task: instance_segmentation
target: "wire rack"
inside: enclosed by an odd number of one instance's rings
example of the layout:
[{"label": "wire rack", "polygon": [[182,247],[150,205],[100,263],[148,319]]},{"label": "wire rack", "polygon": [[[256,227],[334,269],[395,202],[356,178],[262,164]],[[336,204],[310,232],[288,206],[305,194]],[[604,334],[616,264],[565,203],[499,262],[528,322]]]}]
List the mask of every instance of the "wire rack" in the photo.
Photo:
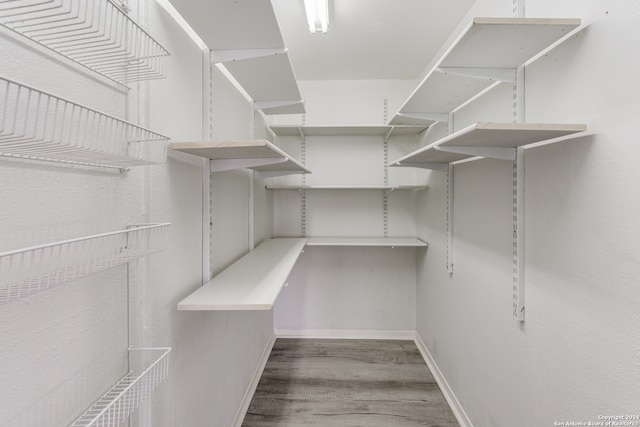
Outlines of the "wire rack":
[{"label": "wire rack", "polygon": [[161,78],[165,76],[165,59],[169,54],[165,49],[110,0],[0,0],[0,24],[66,57],[119,83],[124,84],[128,82]]},{"label": "wire rack", "polygon": [[127,168],[140,165],[165,163],[166,159],[168,138],[164,136],[105,114],[8,79],[0,77],[0,156],[117,168]]},{"label": "wire rack", "polygon": [[142,348],[128,350],[134,367],[130,373],[125,376],[82,415],[68,427],[118,427],[127,420],[130,415],[141,403],[145,399],[150,396],[153,391],[168,375],[169,359],[168,355],[172,348]]},{"label": "wire rack", "polygon": [[125,230],[58,242],[0,254],[0,305],[47,289],[163,250],[166,245],[168,223],[133,226]]}]

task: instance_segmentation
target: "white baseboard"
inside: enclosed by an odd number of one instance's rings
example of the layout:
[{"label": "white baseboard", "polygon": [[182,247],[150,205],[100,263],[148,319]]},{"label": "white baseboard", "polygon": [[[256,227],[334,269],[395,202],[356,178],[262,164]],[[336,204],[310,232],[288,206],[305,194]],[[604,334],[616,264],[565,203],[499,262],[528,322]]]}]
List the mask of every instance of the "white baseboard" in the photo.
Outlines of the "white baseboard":
[{"label": "white baseboard", "polygon": [[278,338],[291,338],[324,339],[376,339],[399,340],[414,340],[416,331],[410,330],[349,330],[333,329],[329,330],[319,329],[311,330],[275,330],[275,333]]},{"label": "white baseboard", "polygon": [[453,391],[446,380],[426,346],[417,332],[414,332],[414,340],[427,365],[434,377],[439,387],[444,395],[456,418],[461,427],[473,427],[473,425]]},{"label": "white baseboard", "polygon": [[235,427],[241,427],[259,382],[262,375],[276,339],[275,332],[270,338],[262,354],[257,367],[254,373],[252,380],[246,389],[242,399],[241,404],[238,409],[232,425]]}]

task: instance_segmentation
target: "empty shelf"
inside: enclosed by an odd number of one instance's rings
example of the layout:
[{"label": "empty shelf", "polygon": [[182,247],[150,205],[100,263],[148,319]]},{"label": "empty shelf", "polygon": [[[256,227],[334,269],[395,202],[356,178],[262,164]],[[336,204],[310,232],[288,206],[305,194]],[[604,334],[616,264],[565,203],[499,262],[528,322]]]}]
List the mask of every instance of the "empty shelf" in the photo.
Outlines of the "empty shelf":
[{"label": "empty shelf", "polygon": [[268,185],[264,188],[271,190],[386,190],[390,191],[399,190],[426,190],[427,186],[410,185],[402,186],[311,186],[289,185]]},{"label": "empty shelf", "polygon": [[0,253],[0,304],[15,300],[83,277],[163,250],[166,244],[166,237],[169,223],[136,226],[125,230],[63,241],[4,253]]},{"label": "empty shelf", "polygon": [[391,120],[391,124],[423,124],[428,125],[434,122],[447,120],[446,115],[499,81],[514,81],[516,69],[556,43],[580,26],[581,20],[575,19],[526,18],[475,18],[439,61],[435,65]]},{"label": "empty shelf", "polygon": [[0,11],[0,24],[65,57],[121,84],[136,81],[163,78],[165,74],[165,59],[169,54],[162,46],[128,16],[115,2],[110,0],[90,1],[79,0],[53,1],[12,0],[3,2],[3,7]]},{"label": "empty shelf", "polygon": [[215,172],[243,168],[247,168],[257,171],[257,178],[263,178],[294,173],[309,173],[311,172],[278,147],[266,140],[236,140],[234,141],[204,142],[191,142],[173,143],[169,145],[171,149],[182,152],[210,159],[211,163],[211,171]]},{"label": "empty shelf", "polygon": [[307,126],[281,125],[279,126],[271,126],[271,130],[278,136],[337,136],[341,135],[348,136],[374,136],[378,135],[382,136],[387,135],[416,135],[425,130],[426,126],[422,125],[418,126],[402,126],[380,125],[366,125],[344,126]]},{"label": "empty shelf", "polygon": [[428,246],[427,243],[416,238],[381,238],[359,237],[311,237],[307,239],[307,246],[343,246],[384,247],[424,247]]},{"label": "empty shelf", "polygon": [[306,238],[279,238],[267,240],[212,279],[178,304],[177,310],[270,310],[306,243]]},{"label": "empty shelf", "polygon": [[410,166],[444,170],[449,163],[473,157],[485,157],[509,160],[515,160],[515,148],[522,146],[540,142],[556,140],[586,131],[586,124],[548,124],[526,123],[476,123],[401,158],[394,162],[390,166]]},{"label": "empty shelf", "polygon": [[128,419],[131,414],[144,400],[150,396],[155,389],[167,376],[169,372],[169,353],[172,348],[131,348],[129,352],[130,364],[133,370],[125,376],[68,427],[87,427],[91,426],[112,427],[119,427]]},{"label": "empty shelf", "polygon": [[266,114],[303,114],[305,110],[289,56],[287,52],[274,9],[270,0],[259,0],[248,2],[204,2],[200,0],[171,0],[174,6],[204,42],[211,51],[213,62],[222,63],[253,100],[256,108],[261,110]]},{"label": "empty shelf", "polygon": [[38,90],[14,81],[0,77],[0,156],[14,158],[124,169],[139,165],[160,164],[166,162],[167,144],[167,137],[65,99]]}]

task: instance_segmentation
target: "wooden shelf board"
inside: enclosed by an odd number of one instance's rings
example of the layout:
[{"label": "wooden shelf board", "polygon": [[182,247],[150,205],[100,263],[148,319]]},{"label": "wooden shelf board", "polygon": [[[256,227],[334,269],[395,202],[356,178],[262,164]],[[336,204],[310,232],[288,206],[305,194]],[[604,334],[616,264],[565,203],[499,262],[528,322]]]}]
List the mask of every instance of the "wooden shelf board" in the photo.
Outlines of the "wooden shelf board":
[{"label": "wooden shelf board", "polygon": [[307,186],[285,185],[268,185],[264,188],[271,190],[426,190],[428,186]]},{"label": "wooden shelf board", "polygon": [[360,247],[428,247],[427,243],[416,238],[382,238],[360,237],[309,237],[307,240],[307,246],[337,246]]},{"label": "wooden shelf board", "polygon": [[300,136],[301,132],[307,136],[331,136],[344,135],[348,136],[369,135],[373,136],[378,135],[382,136],[391,131],[393,135],[416,135],[426,129],[425,125],[415,126],[401,126],[379,125],[355,125],[343,126],[339,125],[335,126],[330,125],[326,126],[293,126],[281,125],[279,126],[270,126],[274,133],[279,136]]},{"label": "wooden shelf board", "polygon": [[586,124],[551,124],[529,123],[506,123],[478,122],[403,157],[392,163],[391,166],[399,166],[423,163],[437,163],[446,164],[474,157],[474,155],[450,153],[436,149],[435,147],[450,147],[515,148],[526,145],[560,138],[586,131]]},{"label": "wooden shelf board", "polygon": [[482,68],[508,68],[513,69],[518,67],[580,26],[580,19],[526,18],[475,18],[462,35],[439,63],[439,67]]},{"label": "wooden shelf board", "polygon": [[586,124],[551,124],[529,123],[510,123],[478,122],[446,137],[439,141],[438,145],[443,146],[504,147],[510,147],[515,148],[521,146],[558,138],[586,131]]},{"label": "wooden shelf board", "polygon": [[267,240],[180,302],[177,306],[178,310],[204,311],[209,310],[270,310],[304,247],[307,239],[303,238],[280,238]]},{"label": "wooden shelf board", "polygon": [[205,43],[209,49],[218,50],[284,48],[284,44],[273,6],[270,1],[240,2],[216,2],[197,0],[171,0],[172,4],[176,9]]},{"label": "wooden shelf board", "polygon": [[229,72],[238,82],[252,99],[257,102],[274,101],[289,101],[302,100],[295,77],[288,53],[274,55],[225,63],[224,66]]},{"label": "wooden shelf board", "polygon": [[206,158],[210,160],[224,160],[261,159],[270,159],[287,158],[285,162],[275,164],[252,166],[248,168],[259,171],[298,171],[302,173],[310,173],[310,171],[302,166],[298,161],[292,158],[278,147],[266,140],[233,140],[231,141],[199,142],[181,142],[169,144],[169,147],[174,150]]},{"label": "wooden shelf board", "polygon": [[[529,18],[475,18],[408,98],[390,122],[392,124],[419,124],[420,120],[401,116],[401,114],[418,113],[449,113],[482,92],[488,89],[497,82],[474,74],[473,69],[495,70],[500,69],[515,69],[530,60],[580,26],[581,21],[576,19]],[[467,70],[464,76],[446,72],[446,68]],[[435,119],[422,122],[426,125],[434,123]]]},{"label": "wooden shelf board", "polygon": [[[495,83],[494,81],[479,79],[471,77],[448,74],[433,70],[420,85],[400,109],[398,113],[420,113],[447,114],[455,109],[476,95]],[[394,123],[407,119],[397,115],[391,122]]]}]

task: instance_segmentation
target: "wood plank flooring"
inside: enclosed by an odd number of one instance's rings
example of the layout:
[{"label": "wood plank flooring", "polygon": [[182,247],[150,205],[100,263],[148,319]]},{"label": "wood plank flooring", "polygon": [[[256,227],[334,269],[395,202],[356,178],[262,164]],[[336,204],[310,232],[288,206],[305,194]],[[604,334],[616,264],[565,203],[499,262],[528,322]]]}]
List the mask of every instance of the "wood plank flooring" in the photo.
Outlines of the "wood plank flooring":
[{"label": "wood plank flooring", "polygon": [[403,426],[460,427],[413,341],[388,340],[349,340],[277,339],[243,423],[244,427],[291,426]]}]

